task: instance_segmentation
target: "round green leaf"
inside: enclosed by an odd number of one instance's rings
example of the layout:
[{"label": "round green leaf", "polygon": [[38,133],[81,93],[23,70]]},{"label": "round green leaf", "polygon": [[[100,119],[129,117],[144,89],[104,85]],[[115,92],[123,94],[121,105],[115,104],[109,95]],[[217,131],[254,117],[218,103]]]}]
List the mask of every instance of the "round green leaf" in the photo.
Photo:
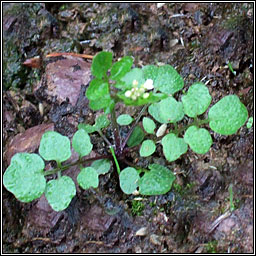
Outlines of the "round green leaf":
[{"label": "round green leaf", "polygon": [[167,160],[171,162],[172,161],[174,161],[179,158],[182,154],[186,153],[187,149],[187,145],[184,140],[183,138],[177,138],[177,136],[175,134],[171,133],[163,137],[162,141],[161,141],[163,148],[163,152]]},{"label": "round green leaf", "polygon": [[75,195],[76,193],[76,189],[75,184],[71,178],[67,176],[62,176],[56,180],[51,180],[47,183],[46,187],[45,196],[48,202],[54,211],[61,211],[67,208],[69,205],[72,199]]},{"label": "round green leaf", "polygon": [[138,180],[139,182],[140,177],[138,173],[135,168],[129,167],[128,167],[121,171],[121,172],[119,176],[120,182],[120,186],[122,190],[125,194],[132,194],[136,189],[138,185]]},{"label": "round green leaf", "polygon": [[140,144],[143,140],[145,136],[144,132],[140,126],[136,126],[133,131],[127,142],[128,147],[132,147]]},{"label": "round green leaf", "polygon": [[30,202],[35,199],[40,197],[44,193],[46,185],[46,179],[45,181],[43,170],[45,166],[44,162],[40,156],[36,154],[22,153],[17,153],[12,157],[10,166],[6,170],[3,176],[3,183],[7,190],[14,194],[17,199],[23,202]]},{"label": "round green leaf", "polygon": [[210,121],[209,125],[212,130],[220,134],[224,135],[228,135],[235,134],[240,127],[244,125],[248,117],[248,112],[245,106],[244,106],[236,95],[230,95],[223,98],[213,106],[210,108],[209,113],[209,117]]},{"label": "round green leaf", "polygon": [[107,83],[102,80],[96,78],[91,81],[89,86],[86,92],[86,97],[90,100],[95,101],[99,101],[100,98],[100,102],[102,97],[106,98],[107,95],[109,95],[109,90],[108,83]]},{"label": "round green leaf", "polygon": [[[92,110],[96,111],[97,110],[104,109],[105,113],[107,113],[106,110],[106,109],[110,109],[110,110],[113,109],[114,106],[109,94],[107,94],[105,95],[101,97],[100,96],[100,101],[99,99],[95,100],[90,100],[89,102],[89,106]],[[107,111],[109,112],[111,111]]]},{"label": "round green leaf", "polygon": [[109,171],[111,166],[110,161],[111,160],[105,159],[101,159],[94,161],[91,165],[91,167],[95,169],[98,174],[98,175],[105,174]]},{"label": "round green leaf", "polygon": [[147,140],[143,141],[143,142],[140,149],[140,156],[145,157],[147,157],[151,155],[155,152],[156,148],[155,143],[151,140]]},{"label": "round green leaf", "polygon": [[90,137],[86,132],[85,130],[81,129],[74,134],[72,142],[72,146],[74,149],[80,156],[81,157],[88,155],[91,151],[93,147],[92,143],[91,145]]},{"label": "round green leaf", "polygon": [[79,130],[82,129],[89,134],[90,133],[92,133],[96,131],[95,127],[91,125],[82,123],[80,123],[79,125],[78,123],[78,128]]},{"label": "round green leaf", "polygon": [[54,160],[58,162],[62,162],[70,158],[71,156],[70,142],[69,138],[58,133],[53,131],[49,131],[45,133],[44,133],[41,139],[39,150],[39,154],[47,161]]},{"label": "round green leaf", "polygon": [[160,66],[158,69],[158,73],[156,78],[154,82],[154,87],[160,91],[164,93],[171,94],[173,94],[178,91],[182,89],[184,85],[184,83],[183,79],[179,74],[172,66],[168,65],[163,65],[165,66]]},{"label": "round green leaf", "polygon": [[96,130],[100,130],[107,127],[110,123],[109,119],[108,119],[106,114],[103,114],[99,116],[96,119],[95,124],[94,126]]},{"label": "round green leaf", "polygon": [[143,127],[146,132],[150,134],[154,134],[154,129],[155,131],[156,126],[153,120],[147,117],[144,117],[142,123],[143,123]]},{"label": "round green leaf", "polygon": [[155,103],[149,106],[148,110],[150,115],[154,117],[158,122],[163,123],[173,123],[182,120],[184,116],[183,107],[183,106],[181,102],[177,102],[173,97],[169,97],[165,99],[164,99],[157,103]]},{"label": "round green leaf", "polygon": [[124,125],[129,125],[133,120],[133,119],[130,115],[126,114],[121,114],[123,115],[118,116],[117,121],[118,124],[123,126]]},{"label": "round green leaf", "polygon": [[176,178],[174,174],[167,168],[163,166],[157,164],[153,164],[148,167],[151,169],[149,172],[145,173],[143,177],[139,180],[139,190],[140,194],[145,195],[159,195],[167,193],[171,188],[173,183]]},{"label": "round green leaf", "polygon": [[114,64],[111,70],[111,74],[110,79],[114,80],[118,80],[122,78],[126,73],[130,71],[131,68],[133,63],[133,59],[131,57],[127,56],[126,56]]},{"label": "round green leaf", "polygon": [[103,51],[99,53],[93,58],[91,69],[93,75],[98,78],[101,79],[102,79],[103,76],[106,76],[107,71],[111,68],[112,64],[112,60],[113,56],[111,52],[107,52]]},{"label": "round green leaf", "polygon": [[200,154],[204,154],[209,151],[210,148],[212,144],[212,139],[210,134],[207,130],[203,128],[199,128],[195,126],[190,126],[186,131],[184,137],[185,142],[187,143],[194,152]]},{"label": "round green leaf", "polygon": [[85,167],[87,168],[83,168],[77,177],[77,181],[80,186],[85,190],[91,188],[89,187],[97,188],[99,184],[99,180],[97,171],[94,168],[90,167]]},{"label": "round green leaf", "polygon": [[207,87],[202,83],[194,83],[189,89],[186,95],[183,95],[182,100],[185,114],[189,116],[190,117],[195,117],[202,114],[206,111],[210,104],[212,98]]},{"label": "round green leaf", "polygon": [[154,65],[147,65],[142,68],[142,69],[144,76],[145,80],[150,79],[152,79],[154,83],[158,75],[158,67]]}]

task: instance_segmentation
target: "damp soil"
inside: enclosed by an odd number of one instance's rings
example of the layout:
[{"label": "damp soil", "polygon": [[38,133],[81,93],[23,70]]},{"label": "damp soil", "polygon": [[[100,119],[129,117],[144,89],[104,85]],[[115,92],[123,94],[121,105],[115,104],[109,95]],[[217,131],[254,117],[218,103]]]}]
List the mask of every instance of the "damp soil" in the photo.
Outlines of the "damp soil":
[{"label": "damp soil", "polygon": [[[185,80],[185,92],[194,81],[202,81],[207,84],[213,99],[212,104],[228,94],[237,94],[248,109],[249,116],[253,116],[254,107],[253,102],[253,3],[169,3],[159,6],[155,3],[44,3],[3,3],[3,68],[3,149],[4,155],[3,166],[5,171],[12,156],[18,152],[37,152],[42,134],[48,130],[56,130],[71,139],[80,122],[93,123],[99,113],[89,110],[85,92],[92,77],[90,72],[91,60],[72,56],[64,56],[45,58],[46,54],[54,52],[71,52],[93,55],[102,50],[112,51],[115,59],[129,54],[134,57],[136,66],[165,63],[174,66]],[[125,195],[120,189],[114,163],[109,173],[100,177],[100,188],[84,191],[77,186],[77,193],[67,210],[55,213],[48,204],[44,196],[27,204],[17,201],[13,195],[3,188],[2,201],[3,237],[3,253],[224,253],[253,253],[253,186],[254,182],[253,167],[253,128],[248,129],[244,125],[235,135],[223,136],[212,133],[213,145],[206,155],[198,155],[189,151],[179,159],[171,163],[166,161],[159,146],[153,156],[141,159],[136,151],[126,156],[131,164],[145,167],[151,163],[160,163],[176,173],[176,181],[171,191],[164,195],[156,196]],[[94,133],[91,137],[93,149],[89,157],[109,154],[105,142]],[[117,107],[117,114],[128,113],[134,117],[139,114],[140,108],[126,108],[121,104]],[[26,60],[40,55],[39,69],[35,69],[21,64]],[[228,188],[232,183],[235,211],[228,212],[230,205]],[[73,166],[64,173],[75,180],[80,169]],[[113,139],[111,131],[108,127],[104,132],[109,140]],[[121,133],[124,137],[129,130],[122,127]],[[71,161],[76,161],[77,155],[73,152]],[[53,168],[53,163],[47,163],[46,169]],[[235,74],[227,65],[232,65]],[[128,163],[121,163],[123,169]]]}]

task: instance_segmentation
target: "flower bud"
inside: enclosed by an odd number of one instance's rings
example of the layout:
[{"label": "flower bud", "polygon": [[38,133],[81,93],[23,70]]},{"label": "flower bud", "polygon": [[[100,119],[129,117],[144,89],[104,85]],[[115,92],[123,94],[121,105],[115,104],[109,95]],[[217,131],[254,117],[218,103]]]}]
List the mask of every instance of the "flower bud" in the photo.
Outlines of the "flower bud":
[{"label": "flower bud", "polygon": [[145,99],[149,97],[149,92],[148,94],[147,92],[143,94],[143,98]]},{"label": "flower bud", "polygon": [[133,86],[138,86],[138,81],[137,80],[133,80]]},{"label": "flower bud", "polygon": [[131,97],[132,92],[129,90],[125,92],[125,96],[128,98]]}]

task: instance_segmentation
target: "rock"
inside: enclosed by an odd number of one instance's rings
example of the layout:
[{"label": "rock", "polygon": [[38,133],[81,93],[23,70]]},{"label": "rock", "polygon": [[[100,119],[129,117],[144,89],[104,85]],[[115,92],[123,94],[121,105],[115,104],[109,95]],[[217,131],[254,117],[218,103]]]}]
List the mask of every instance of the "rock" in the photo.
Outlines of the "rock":
[{"label": "rock", "polygon": [[42,124],[28,129],[23,133],[21,133],[15,136],[8,144],[6,152],[4,153],[4,157],[5,158],[9,166],[12,156],[15,154],[19,152],[26,152],[31,153],[33,152],[39,147],[41,138],[43,134],[47,131],[53,131],[54,129],[54,124],[50,123],[51,124]]},{"label": "rock", "polygon": [[88,84],[91,79],[91,74],[90,67],[91,65],[81,58],[68,55],[64,55],[59,57],[53,57],[49,58],[49,62],[46,67],[45,72],[42,78],[40,83],[34,88],[34,92],[37,97],[45,100],[49,100],[51,101],[54,96],[60,104],[68,99],[72,106],[75,106],[80,94],[81,86]]},{"label": "rock", "polygon": [[162,237],[154,234],[150,235],[150,242],[155,245],[161,245],[162,239]]},{"label": "rock", "polygon": [[147,227],[143,227],[141,228],[136,232],[135,236],[146,236],[148,233],[148,228]]}]

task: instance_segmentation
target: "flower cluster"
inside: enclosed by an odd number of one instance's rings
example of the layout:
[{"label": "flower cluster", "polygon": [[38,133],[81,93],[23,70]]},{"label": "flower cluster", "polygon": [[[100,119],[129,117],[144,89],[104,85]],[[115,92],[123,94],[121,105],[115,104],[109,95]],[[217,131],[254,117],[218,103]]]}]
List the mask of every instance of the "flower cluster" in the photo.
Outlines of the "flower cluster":
[{"label": "flower cluster", "polygon": [[133,87],[132,89],[125,92],[125,96],[128,98],[132,98],[130,99],[135,100],[142,95],[143,98],[145,99],[149,97],[149,93],[145,91],[155,88],[154,87],[153,84],[153,80],[151,79],[147,79],[144,84],[142,84],[139,88],[138,85],[139,85],[137,80],[134,80],[133,83]]}]

